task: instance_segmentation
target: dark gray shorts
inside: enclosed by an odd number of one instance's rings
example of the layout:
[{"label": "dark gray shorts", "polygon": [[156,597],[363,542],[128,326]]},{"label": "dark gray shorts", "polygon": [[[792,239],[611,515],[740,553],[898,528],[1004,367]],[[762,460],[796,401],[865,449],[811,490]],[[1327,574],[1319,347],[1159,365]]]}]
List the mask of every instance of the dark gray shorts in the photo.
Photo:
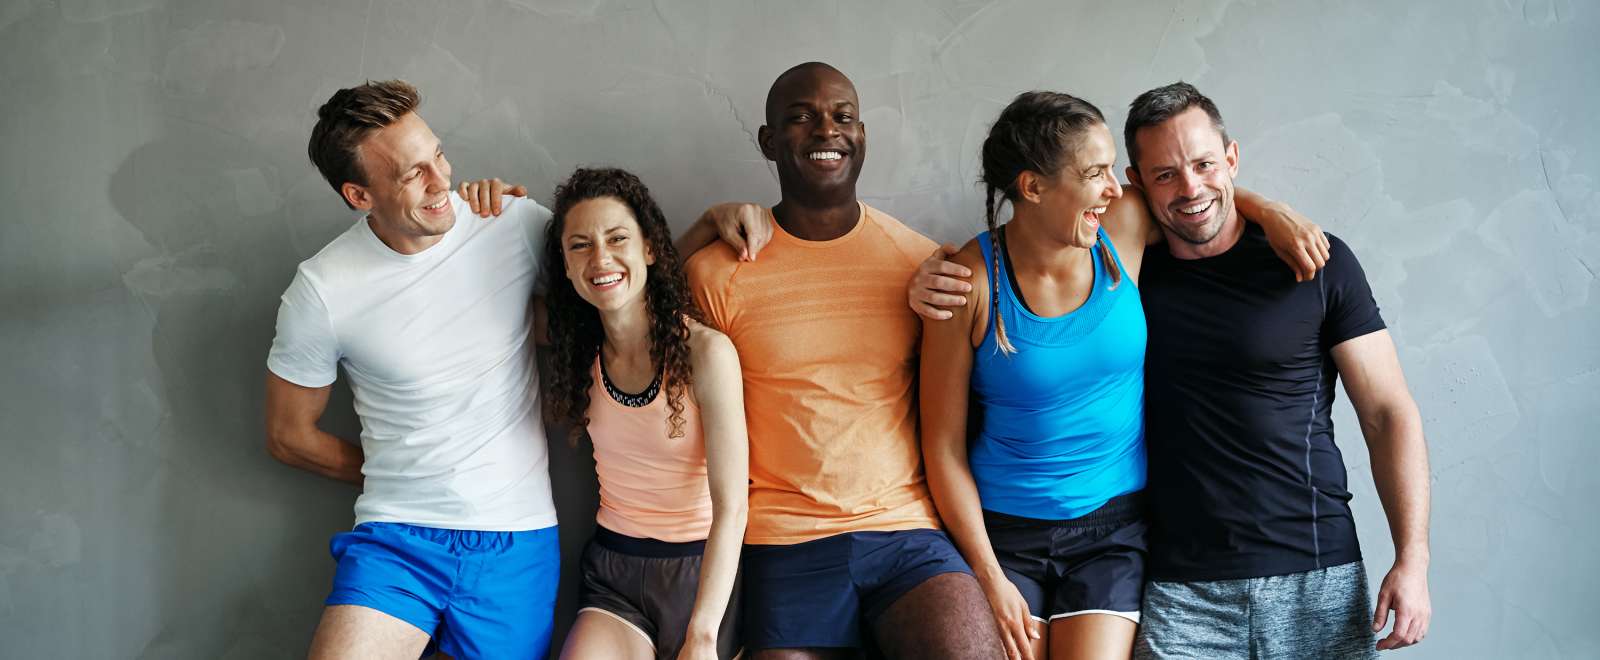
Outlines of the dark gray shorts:
[{"label": "dark gray shorts", "polygon": [[[704,542],[675,543],[625,536],[598,526],[594,537],[585,548],[581,562],[582,583],[579,601],[580,612],[587,610],[611,616],[633,627],[652,644],[659,660],[674,660],[683,645],[698,590]],[[718,634],[718,656],[725,659],[736,657],[740,648],[738,622],[740,607],[740,589],[737,580]]]},{"label": "dark gray shorts", "polygon": [[1261,578],[1188,582],[1151,582],[1146,585],[1141,625],[1133,654],[1138,660],[1189,658],[1230,659],[1314,658],[1332,660],[1377,659],[1376,637],[1371,628],[1372,607],[1363,563],[1359,561],[1334,567],[1293,574]]}]

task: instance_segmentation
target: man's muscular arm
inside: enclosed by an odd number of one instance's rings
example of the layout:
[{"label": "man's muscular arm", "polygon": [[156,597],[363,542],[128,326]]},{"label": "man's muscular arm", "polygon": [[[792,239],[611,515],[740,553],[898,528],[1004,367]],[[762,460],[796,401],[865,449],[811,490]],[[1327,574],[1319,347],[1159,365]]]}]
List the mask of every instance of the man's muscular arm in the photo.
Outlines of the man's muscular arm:
[{"label": "man's muscular arm", "polygon": [[310,388],[297,385],[269,372],[266,384],[266,413],[265,422],[268,452],[275,458],[288,465],[359,486],[364,481],[361,470],[364,458],[361,448],[323,431],[316,425],[326,407],[332,387]]},{"label": "man's muscular arm", "polygon": [[1374,631],[1381,631],[1394,611],[1392,633],[1378,642],[1378,650],[1401,648],[1419,642],[1426,636],[1431,619],[1431,602],[1427,580],[1429,561],[1428,523],[1430,504],[1430,486],[1427,451],[1419,412],[1405,381],[1392,339],[1385,329],[1339,343],[1331,351],[1368,445],[1375,484],[1387,517],[1395,550],[1395,563],[1382,582],[1372,623]]}]

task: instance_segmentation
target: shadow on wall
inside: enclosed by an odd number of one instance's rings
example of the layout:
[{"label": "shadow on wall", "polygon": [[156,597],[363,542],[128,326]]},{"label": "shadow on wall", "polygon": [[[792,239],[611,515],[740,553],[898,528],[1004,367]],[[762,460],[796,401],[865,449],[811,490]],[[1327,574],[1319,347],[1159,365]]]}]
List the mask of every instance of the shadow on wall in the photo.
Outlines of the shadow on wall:
[{"label": "shadow on wall", "polygon": [[[348,527],[355,489],[278,465],[264,450],[261,416],[265,355],[273,333],[277,299],[298,260],[284,231],[282,190],[269,157],[243,138],[187,123],[170,133],[179,136],[134,149],[112,176],[109,193],[115,209],[159,251],[127,272],[123,282],[154,316],[151,348],[161,377],[160,395],[166,414],[155,442],[165,460],[159,518],[149,521],[160,562],[146,568],[160,589],[144,607],[158,610],[165,625],[139,652],[139,657],[292,657],[303,655],[331,574],[326,542],[330,533]],[[347,388],[339,387],[324,425],[347,439],[358,435]],[[283,638],[283,630],[305,630],[304,638]]]},{"label": "shadow on wall", "polygon": [[[147,144],[131,152],[112,176],[109,194],[115,208],[159,253],[136,264],[124,277],[126,285],[153,313],[152,345],[166,418],[155,441],[166,461],[160,517],[151,526],[173,532],[157,538],[159,563],[146,569],[161,590],[153,604],[167,624],[140,652],[140,657],[302,657],[331,582],[334,565],[326,547],[332,534],[349,528],[356,489],[281,465],[265,453],[261,419],[265,358],[272,339],[279,296],[290,281],[296,264],[349,226],[326,203],[291,200],[269,156],[245,138],[186,123],[175,138]],[[567,443],[564,429],[551,429],[550,471],[560,519],[563,568],[554,644],[558,649],[575,616],[577,560],[592,531],[597,495],[590,445]],[[346,379],[340,376],[321,426],[339,436],[354,441],[360,433]],[[307,236],[292,236],[291,226],[304,231],[306,217],[328,217]],[[304,631],[300,637],[284,637],[284,630]]]}]

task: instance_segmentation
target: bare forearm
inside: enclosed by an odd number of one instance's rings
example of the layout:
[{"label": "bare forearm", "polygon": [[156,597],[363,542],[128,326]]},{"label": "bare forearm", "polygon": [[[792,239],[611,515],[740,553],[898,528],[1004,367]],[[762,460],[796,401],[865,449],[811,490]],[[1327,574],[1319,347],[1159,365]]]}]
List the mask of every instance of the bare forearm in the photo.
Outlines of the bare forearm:
[{"label": "bare forearm", "polygon": [[1241,187],[1236,187],[1234,198],[1240,212],[1246,220],[1260,224],[1265,220],[1283,217],[1283,205],[1260,194]]},{"label": "bare forearm", "polygon": [[360,446],[342,440],[319,429],[303,430],[296,435],[271,444],[271,452],[274,457],[285,464],[327,477],[360,486],[363,482],[362,467],[364,456]]},{"label": "bare forearm", "polygon": [[1419,415],[1414,404],[1407,402],[1377,415],[1370,423],[1363,419],[1363,431],[1367,436],[1374,481],[1389,524],[1397,561],[1419,561],[1425,563],[1429,560],[1428,535],[1431,490],[1426,446]]},{"label": "bare forearm", "polygon": [[938,511],[950,537],[981,581],[1005,580],[988,538],[983,521],[982,508],[975,482],[963,460],[947,457],[931,459],[927,466],[928,483]]},{"label": "bare forearm", "polygon": [[686,259],[702,248],[717,240],[718,234],[714,223],[710,217],[710,210],[704,213],[673,243],[681,259]]},{"label": "bare forearm", "polygon": [[694,607],[688,625],[688,636],[714,639],[719,630],[727,608],[736,577],[747,520],[747,504],[741,500],[719,506],[714,502],[713,522],[709,531],[701,568],[701,573]]}]

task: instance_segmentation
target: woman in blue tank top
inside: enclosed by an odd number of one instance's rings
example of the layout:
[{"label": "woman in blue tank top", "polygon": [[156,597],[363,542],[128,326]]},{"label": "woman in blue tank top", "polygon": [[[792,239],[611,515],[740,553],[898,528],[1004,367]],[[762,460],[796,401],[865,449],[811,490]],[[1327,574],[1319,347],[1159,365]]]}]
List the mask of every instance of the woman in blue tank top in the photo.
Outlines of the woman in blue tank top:
[{"label": "woman in blue tank top", "polygon": [[[1145,542],[1139,495],[1147,476],[1143,430],[1145,321],[1136,285],[1145,246],[1163,237],[1138,194],[1125,196],[1114,172],[1116,145],[1097,107],[1067,94],[1034,91],[1021,94],[999,115],[983,145],[982,164],[988,230],[968,243],[952,260],[974,271],[972,292],[950,321],[925,321],[920,385],[923,451],[930,488],[947,529],[983,585],[1012,658],[1130,657],[1141,604]],[[1304,231],[1302,224],[1258,196],[1236,190],[1241,209],[1277,237]],[[1012,204],[1012,220],[997,227],[997,210],[1004,201]]]}]

